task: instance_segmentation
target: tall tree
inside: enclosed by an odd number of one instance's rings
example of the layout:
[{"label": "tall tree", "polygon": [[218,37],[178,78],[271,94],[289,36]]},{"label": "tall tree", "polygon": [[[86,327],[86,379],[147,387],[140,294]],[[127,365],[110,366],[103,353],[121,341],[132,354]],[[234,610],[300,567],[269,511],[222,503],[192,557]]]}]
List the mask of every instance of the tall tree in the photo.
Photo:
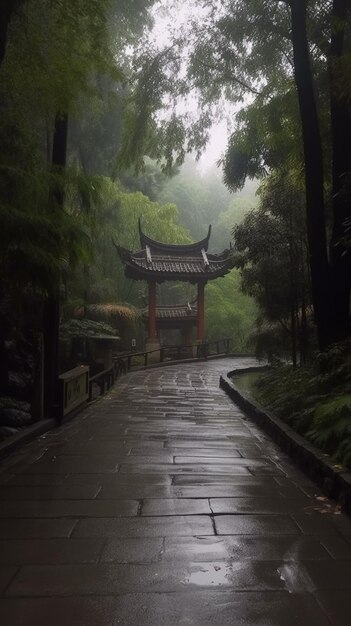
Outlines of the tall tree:
[{"label": "tall tree", "polygon": [[[177,38],[172,45],[151,55],[149,50],[142,56],[146,70],[142,75],[137,100],[139,107],[139,133],[133,149],[140,151],[142,134],[147,132],[146,116],[153,127],[157,121],[157,111],[164,103],[164,94],[170,90],[170,72],[182,72],[179,81],[173,81],[181,95],[188,95],[191,89],[197,89],[201,111],[200,122],[189,124],[185,116],[170,115],[157,136],[156,156],[165,157],[167,168],[174,158],[183,158],[185,139],[188,147],[199,149],[203,146],[214,114],[213,105],[226,99],[237,102],[245,95],[270,103],[289,90],[294,78],[299,105],[305,177],[307,230],[309,245],[313,300],[318,338],[321,349],[350,332],[349,319],[349,303],[350,285],[349,258],[342,246],[345,219],[349,213],[348,204],[340,191],[341,182],[350,168],[350,151],[347,142],[341,143],[342,128],[349,137],[348,111],[336,88],[337,59],[345,55],[346,32],[349,24],[348,0],[320,1],[312,0],[289,0],[269,2],[265,0],[226,0],[220,3],[206,1],[198,3],[203,12],[201,21],[193,20],[189,41],[184,37]],[[328,253],[324,197],[325,185],[331,178],[333,168],[333,205],[334,221],[329,260]],[[243,181],[248,174],[262,173],[273,164],[265,160],[266,128],[262,128],[257,160],[246,161],[247,169],[242,167]],[[327,57],[330,58],[331,125],[333,165],[329,161],[330,139],[323,145],[321,119],[327,117]],[[184,80],[185,56],[189,59]],[[320,78],[318,95],[316,89],[316,77]],[[258,139],[258,135],[249,137],[253,143]],[[146,145],[150,146],[150,136]]]},{"label": "tall tree", "polygon": [[307,33],[306,15],[308,0],[288,0],[291,10],[292,39],[295,77],[300,110],[304,153],[307,231],[309,246],[309,251],[314,312],[320,348],[325,348],[330,341],[330,305],[329,301],[330,293],[329,268],[327,251],[324,197],[324,185],[323,154],[319,122],[315,97]]},{"label": "tall tree", "polygon": [[[54,417],[58,417],[59,402],[58,391],[59,357],[59,336],[60,314],[60,285],[58,283],[53,285],[46,298],[44,308],[43,325],[44,347],[44,410],[46,416]],[[63,211],[65,199],[64,196],[64,168],[66,167],[67,149],[68,127],[68,118],[67,114],[60,115],[58,112],[55,121],[55,126],[53,139],[52,160],[52,166],[55,173],[58,174],[61,180],[55,182],[55,186],[50,190],[49,203],[49,211]]]},{"label": "tall tree", "polygon": [[295,177],[281,169],[268,177],[259,190],[260,204],[258,208],[250,212],[241,223],[233,229],[235,248],[234,258],[236,266],[241,270],[244,291],[255,298],[259,308],[260,318],[273,324],[273,328],[280,327],[285,338],[285,346],[289,341],[292,361],[296,366],[298,354],[303,361],[307,353],[307,310],[311,303],[304,215],[305,206],[303,189],[297,185]]},{"label": "tall tree", "polygon": [[[78,0],[73,3],[66,0],[15,0],[7,2],[0,1],[0,46],[1,60],[0,97],[2,114],[0,120],[0,208],[3,227],[1,233],[2,255],[0,261],[0,290],[1,298],[17,290],[18,300],[35,288],[46,303],[44,316],[46,393],[45,398],[46,412],[49,417],[57,401],[55,390],[57,378],[57,342],[59,318],[59,294],[63,271],[87,253],[87,239],[80,215],[69,206],[65,198],[67,190],[79,182],[79,176],[72,168],[66,168],[66,159],[68,116],[78,116],[83,98],[91,108],[97,107],[106,76],[110,91],[123,79],[122,64],[116,57],[131,40],[130,33],[147,19],[148,0],[117,3],[111,0]],[[114,35],[109,26],[119,17],[119,28]],[[92,195],[96,192],[92,185],[86,184],[84,189]],[[138,9],[134,15],[130,8]]]},{"label": "tall tree", "polygon": [[0,67],[5,55],[8,38],[8,31],[11,20],[17,10],[20,6],[25,0],[0,0]]},{"label": "tall tree", "polygon": [[347,221],[351,217],[350,200],[351,144],[351,114],[349,101],[346,95],[342,93],[339,85],[343,71],[348,73],[348,65],[343,70],[342,65],[350,51],[350,46],[349,42],[350,32],[351,5],[350,0],[334,0],[331,16],[331,40],[329,57],[330,103],[332,163],[332,202],[333,220],[330,247],[331,287],[332,296],[330,299],[333,303],[331,313],[333,334],[331,338],[335,340],[343,339],[350,334],[350,311],[351,265],[350,250],[344,245]]}]

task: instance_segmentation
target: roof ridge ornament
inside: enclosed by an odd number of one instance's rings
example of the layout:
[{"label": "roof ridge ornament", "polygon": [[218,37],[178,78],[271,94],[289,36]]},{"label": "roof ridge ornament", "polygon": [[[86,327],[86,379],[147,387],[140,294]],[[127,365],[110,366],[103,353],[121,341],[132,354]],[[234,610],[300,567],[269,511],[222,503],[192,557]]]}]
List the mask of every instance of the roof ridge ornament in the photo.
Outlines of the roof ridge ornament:
[{"label": "roof ridge ornament", "polygon": [[147,244],[145,249],[146,251],[146,259],[148,264],[151,264],[152,262],[152,257],[150,248]]},{"label": "roof ridge ornament", "polygon": [[204,248],[202,248],[201,251],[203,260],[205,267],[207,267],[209,266],[209,262],[206,252]]}]

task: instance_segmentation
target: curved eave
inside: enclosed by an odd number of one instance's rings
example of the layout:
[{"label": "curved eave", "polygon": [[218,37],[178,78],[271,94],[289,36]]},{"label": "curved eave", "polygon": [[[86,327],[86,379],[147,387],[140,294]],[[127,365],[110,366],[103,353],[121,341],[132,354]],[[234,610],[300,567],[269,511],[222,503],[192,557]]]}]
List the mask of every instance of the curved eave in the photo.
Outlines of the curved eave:
[{"label": "curved eave", "polygon": [[202,248],[207,251],[209,243],[211,232],[211,225],[209,225],[208,232],[207,236],[201,241],[189,244],[170,244],[154,240],[143,233],[141,225],[140,217],[138,223],[139,229],[140,243],[143,250],[147,245],[152,249],[161,251],[162,252],[172,251],[187,252],[187,253],[196,251],[200,253]]},{"label": "curved eave", "polygon": [[210,272],[182,272],[172,272],[156,271],[131,264],[126,263],[125,272],[126,277],[136,280],[148,280],[153,279],[157,282],[172,281],[177,281],[197,283],[201,281],[205,282],[224,276],[233,268],[228,264]]},{"label": "curved eave", "polygon": [[[170,321],[177,322],[196,322],[197,318],[197,314],[193,313],[192,314],[186,315],[181,316],[181,315],[176,316],[172,316],[162,317],[156,315],[156,319],[157,323],[161,323]],[[142,319],[145,320],[143,321],[148,320],[149,316],[147,311],[142,314]]]},{"label": "curved eave", "polygon": [[[197,312],[197,307],[192,306],[189,310],[187,303],[180,305],[156,305],[156,320],[182,320],[186,321],[190,320],[196,320],[198,311]],[[147,306],[142,312],[143,319],[148,319],[149,315],[149,310]]]},{"label": "curved eave", "polygon": [[131,262],[130,261],[132,257],[132,253],[128,250],[125,248],[121,246],[116,244],[113,242],[116,249],[121,260],[125,263]]}]

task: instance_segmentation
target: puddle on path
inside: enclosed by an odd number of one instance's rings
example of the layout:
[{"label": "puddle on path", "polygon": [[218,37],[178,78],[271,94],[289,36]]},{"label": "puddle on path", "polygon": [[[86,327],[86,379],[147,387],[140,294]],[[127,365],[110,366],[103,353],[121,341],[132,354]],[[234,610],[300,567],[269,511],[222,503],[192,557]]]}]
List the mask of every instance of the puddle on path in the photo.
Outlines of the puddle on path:
[{"label": "puddle on path", "polygon": [[192,563],[191,567],[193,570],[188,574],[183,582],[185,584],[192,584],[200,586],[215,586],[228,585],[230,582],[229,576],[233,569],[233,566],[222,562],[216,563]]},{"label": "puddle on path", "polygon": [[304,567],[302,563],[286,563],[277,569],[279,577],[287,591],[291,594],[305,591],[309,592],[313,592],[315,589],[314,585]]}]

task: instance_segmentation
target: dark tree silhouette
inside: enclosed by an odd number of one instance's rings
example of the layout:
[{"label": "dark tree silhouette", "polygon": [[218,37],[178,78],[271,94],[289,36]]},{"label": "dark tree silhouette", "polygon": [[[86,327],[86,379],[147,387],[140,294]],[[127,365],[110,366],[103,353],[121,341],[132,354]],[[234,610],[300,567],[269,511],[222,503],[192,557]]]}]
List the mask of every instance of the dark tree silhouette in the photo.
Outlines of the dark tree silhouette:
[{"label": "dark tree silhouette", "polygon": [[8,31],[9,25],[13,16],[18,9],[20,5],[24,3],[25,0],[0,0],[0,66],[3,61],[6,51],[7,42],[8,36]]}]

